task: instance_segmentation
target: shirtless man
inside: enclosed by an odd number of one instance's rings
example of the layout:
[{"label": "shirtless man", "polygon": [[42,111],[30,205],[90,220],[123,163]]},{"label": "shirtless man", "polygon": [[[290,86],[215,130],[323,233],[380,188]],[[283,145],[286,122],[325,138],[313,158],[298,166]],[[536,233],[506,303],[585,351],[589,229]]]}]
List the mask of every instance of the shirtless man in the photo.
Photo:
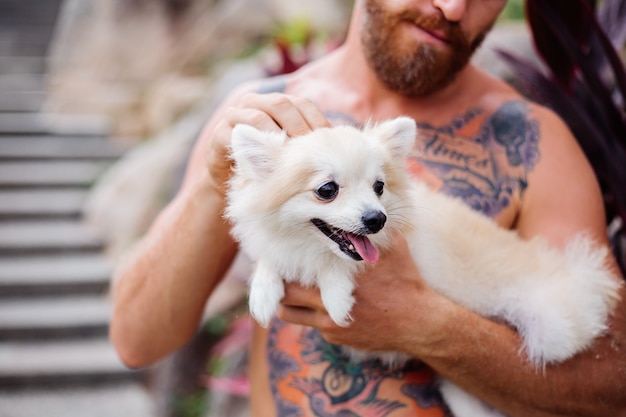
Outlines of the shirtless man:
[{"label": "shirtless man", "polygon": [[[195,333],[207,299],[228,268],[238,249],[223,218],[225,182],[230,174],[230,163],[225,157],[232,127],[244,122],[266,130],[284,129],[291,137],[334,123],[357,123],[409,114],[417,121],[421,132],[410,164],[412,173],[442,192],[456,196],[492,218],[503,228],[514,229],[524,238],[540,235],[561,248],[578,231],[585,230],[603,244],[607,244],[603,206],[599,187],[589,165],[564,123],[548,110],[527,101],[507,85],[471,65],[467,61],[504,6],[506,0],[357,0],[345,45],[289,76],[242,86],[229,97],[207,125],[197,142],[182,189],[159,217],[141,244],[117,274],[111,337],[123,361],[133,368],[151,364],[183,345]],[[440,416],[446,413],[433,381],[439,373],[510,416],[626,416],[626,303],[622,300],[610,324],[610,330],[586,352],[542,372],[529,365],[520,353],[520,339],[513,329],[481,317],[451,302],[427,286],[410,258],[405,241],[399,236],[395,245],[359,277],[352,325],[338,329],[324,312],[317,290],[289,285],[277,319],[267,329],[255,328],[251,350],[251,404],[253,416]],[[391,372],[374,363],[346,365],[331,342],[365,349],[405,351],[416,358],[403,369]]]}]

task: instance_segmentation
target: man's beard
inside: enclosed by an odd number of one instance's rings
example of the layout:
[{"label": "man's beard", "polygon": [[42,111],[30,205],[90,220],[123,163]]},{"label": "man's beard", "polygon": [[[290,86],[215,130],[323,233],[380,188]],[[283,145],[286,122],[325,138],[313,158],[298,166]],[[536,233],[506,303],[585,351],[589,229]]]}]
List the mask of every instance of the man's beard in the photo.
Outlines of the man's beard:
[{"label": "man's beard", "polygon": [[[367,0],[367,17],[361,32],[361,37],[367,61],[382,83],[389,89],[406,96],[423,97],[441,89],[449,84],[460,70],[466,66],[473,53],[481,43],[491,27],[480,33],[472,43],[468,40],[457,24],[449,22],[440,13],[430,16],[424,16],[414,10],[408,10],[398,14],[390,14],[380,6],[377,0]],[[447,37],[448,45],[444,48],[426,43],[407,45],[398,44],[402,41],[394,38],[394,29],[404,22],[410,22],[425,30],[440,31]]]}]

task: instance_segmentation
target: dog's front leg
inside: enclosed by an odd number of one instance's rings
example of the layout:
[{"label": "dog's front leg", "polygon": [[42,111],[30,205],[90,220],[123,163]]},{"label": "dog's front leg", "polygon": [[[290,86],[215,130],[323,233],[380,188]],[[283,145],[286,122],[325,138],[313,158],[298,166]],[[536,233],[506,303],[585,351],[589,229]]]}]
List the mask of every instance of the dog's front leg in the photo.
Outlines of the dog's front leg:
[{"label": "dog's front leg", "polygon": [[270,321],[277,311],[280,300],[284,297],[284,284],[282,278],[272,266],[265,262],[259,260],[250,283],[249,306],[251,315],[261,326],[265,327],[269,326]]},{"label": "dog's front leg", "polygon": [[355,286],[351,276],[335,271],[328,271],[330,272],[322,276],[318,277],[318,283],[320,290],[322,301],[331,319],[338,325],[344,327],[348,326],[352,320],[350,313],[355,300],[352,294]]},{"label": "dog's front leg", "polygon": [[457,417],[504,417],[506,416],[494,408],[489,406],[460,388],[450,381],[446,379],[442,379],[440,382],[440,390],[453,415]]}]

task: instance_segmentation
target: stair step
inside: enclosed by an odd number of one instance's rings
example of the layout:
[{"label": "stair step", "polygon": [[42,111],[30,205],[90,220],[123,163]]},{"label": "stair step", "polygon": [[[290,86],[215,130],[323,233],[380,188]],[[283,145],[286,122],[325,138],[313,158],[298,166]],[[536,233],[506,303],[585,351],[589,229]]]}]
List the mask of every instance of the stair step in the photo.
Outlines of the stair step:
[{"label": "stair step", "polygon": [[26,134],[31,135],[46,134],[80,136],[107,136],[111,128],[110,121],[105,117],[98,115],[66,115],[39,113],[5,112],[0,114],[0,134]]},{"label": "stair step", "polygon": [[67,255],[29,256],[5,258],[0,257],[0,295],[7,297],[14,296],[68,294],[103,294],[109,284],[113,268],[112,264],[101,254],[71,254]]},{"label": "stair step", "polygon": [[[0,74],[0,91],[44,91],[46,88],[46,76],[39,74]],[[3,43],[0,39],[0,45]]]},{"label": "stair step", "polygon": [[59,221],[17,221],[6,223],[0,223],[0,255],[31,254],[60,253],[71,251],[77,252],[96,251],[103,249],[103,243],[97,236],[82,223],[69,221],[57,220]]},{"label": "stair step", "polygon": [[[39,41],[35,40],[30,41],[26,39],[23,39],[17,36],[17,33],[11,33],[8,37],[1,33],[0,34],[0,55],[7,56],[15,55],[26,56],[41,56],[46,55],[49,47],[49,42],[42,40]],[[48,34],[48,39],[52,33],[51,29]]]},{"label": "stair step", "polygon": [[0,388],[20,388],[38,386],[56,386],[60,384],[82,384],[126,380],[139,377],[141,373],[136,371],[131,371],[122,364],[110,342],[105,338],[66,340],[51,342],[0,342]]},{"label": "stair step", "polygon": [[54,35],[54,29],[51,25],[42,26],[27,24],[22,24],[18,25],[12,25],[12,27],[4,27],[0,26],[0,56],[23,56],[42,57],[47,55],[49,50],[51,37]]},{"label": "stair step", "polygon": [[24,22],[13,22],[0,25],[0,39],[6,39],[16,45],[33,44],[49,44],[51,40],[51,35],[55,28],[54,22],[49,22],[45,24],[39,24],[32,22],[22,21]]},{"label": "stair step", "polygon": [[41,110],[45,97],[45,93],[41,91],[13,91],[9,92],[3,91],[0,94],[0,112],[33,112]]},{"label": "stair step", "polygon": [[16,137],[0,137],[0,159],[92,159],[115,159],[120,157],[123,153],[121,147],[115,145],[106,138],[96,137],[84,137],[34,136]]},{"label": "stair step", "polygon": [[57,338],[70,337],[88,337],[96,335],[102,336],[106,335],[111,312],[110,302],[104,296],[65,296],[67,297],[43,298],[24,298],[4,299],[0,305],[0,340],[44,339],[53,337]]},{"label": "stair step", "polygon": [[29,23],[46,24],[50,24],[55,21],[60,2],[59,0],[53,1],[42,1],[40,0],[34,3],[21,1],[21,2],[12,1],[4,2],[0,2],[0,24],[5,25],[25,22]]},{"label": "stair step", "polygon": [[81,213],[83,204],[87,195],[87,191],[83,190],[66,190],[62,189],[56,190],[42,189],[44,190],[0,190],[0,220],[13,219],[23,219],[78,218]]},{"label": "stair step", "polygon": [[0,407],[3,417],[140,417],[153,417],[159,415],[155,401],[146,389],[139,384],[131,382],[124,382],[115,384],[100,384],[94,387],[80,387],[60,389],[45,390],[29,388],[17,391],[4,391],[0,397]]},{"label": "stair step", "polygon": [[105,169],[109,163],[90,161],[42,161],[40,162],[8,162],[0,164],[0,187],[8,187],[12,188],[19,187],[86,187],[94,183],[97,178]]},{"label": "stair step", "polygon": [[0,73],[11,74],[40,74],[46,72],[47,66],[47,62],[45,56],[0,56]]}]

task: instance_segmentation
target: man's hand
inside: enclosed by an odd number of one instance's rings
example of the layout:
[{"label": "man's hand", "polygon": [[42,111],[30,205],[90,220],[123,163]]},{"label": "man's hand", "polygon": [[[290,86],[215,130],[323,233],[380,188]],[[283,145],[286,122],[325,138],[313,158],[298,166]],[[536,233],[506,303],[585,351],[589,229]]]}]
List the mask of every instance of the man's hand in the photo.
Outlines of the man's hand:
[{"label": "man's hand", "polygon": [[287,284],[285,296],[282,301],[278,316],[283,321],[317,328],[325,339],[330,343],[346,345],[362,350],[415,352],[418,345],[427,350],[435,342],[440,339],[440,333],[445,327],[442,322],[445,318],[431,313],[434,309],[450,305],[448,301],[433,290],[424,283],[411,256],[406,240],[398,234],[393,245],[382,253],[377,265],[366,267],[365,271],[356,277],[357,287],[354,294],[356,301],[351,313],[353,322],[347,327],[341,327],[335,324],[328,315],[323,305],[318,288],[306,288],[296,284]]},{"label": "man's hand", "polygon": [[232,162],[229,158],[229,148],[233,128],[238,124],[247,124],[263,131],[285,131],[289,137],[293,137],[303,135],[317,128],[330,126],[324,115],[310,100],[300,97],[277,93],[265,94],[247,93],[236,102],[225,108],[215,127],[209,126],[210,134],[202,134],[211,138],[206,155],[209,174],[215,187],[223,194],[225,190],[224,186],[230,176]]}]

